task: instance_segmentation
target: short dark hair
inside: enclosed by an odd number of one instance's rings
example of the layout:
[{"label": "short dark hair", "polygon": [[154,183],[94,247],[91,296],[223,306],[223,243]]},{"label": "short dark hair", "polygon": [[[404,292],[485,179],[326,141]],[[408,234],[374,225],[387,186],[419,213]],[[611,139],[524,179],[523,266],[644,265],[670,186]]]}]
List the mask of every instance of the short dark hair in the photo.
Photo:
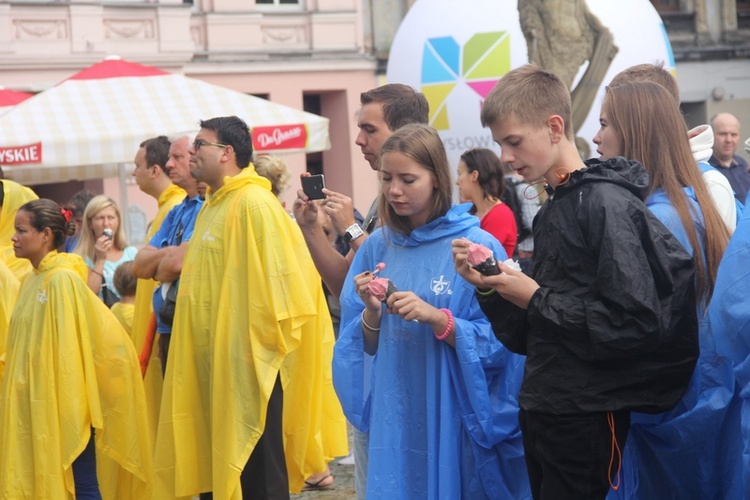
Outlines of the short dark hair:
[{"label": "short dark hair", "polygon": [[136,295],[137,279],[132,271],[133,261],[128,261],[119,265],[116,269],[113,275],[113,284],[116,291],[122,297]]},{"label": "short dark hair", "polygon": [[236,116],[230,116],[228,117],[217,117],[206,120],[200,120],[200,126],[202,129],[213,130],[217,136],[217,140],[221,143],[232,147],[235,153],[237,166],[242,169],[246,168],[249,164],[251,160],[253,151],[251,134],[246,122]]},{"label": "short dark hair", "polygon": [[468,172],[478,172],[477,182],[482,189],[484,198],[492,197],[497,200],[501,199],[505,189],[503,168],[503,164],[495,153],[491,150],[484,148],[473,148],[463,153],[460,158],[466,165]]},{"label": "short dark hair", "polygon": [[416,91],[409,85],[395,83],[381,86],[362,93],[360,97],[361,104],[380,103],[382,107],[384,120],[390,131],[395,131],[407,124],[414,123],[429,124],[429,104],[424,94]]},{"label": "short dark hair", "polygon": [[78,217],[82,217],[86,207],[88,203],[95,195],[91,192],[86,189],[84,189],[75,193],[66,204],[66,208],[73,212],[74,216]]},{"label": "short dark hair", "polygon": [[50,229],[53,235],[55,248],[59,248],[64,244],[66,237],[75,233],[75,224],[71,221],[66,221],[66,217],[62,214],[62,208],[54,201],[47,199],[38,199],[27,202],[17,210],[28,212],[30,225],[36,230],[40,232],[46,228]]},{"label": "short dark hair", "polygon": [[169,157],[170,140],[166,136],[162,135],[143,141],[140,145],[140,147],[145,149],[147,166],[158,165],[165,174],[169,175],[169,170],[165,167]]}]

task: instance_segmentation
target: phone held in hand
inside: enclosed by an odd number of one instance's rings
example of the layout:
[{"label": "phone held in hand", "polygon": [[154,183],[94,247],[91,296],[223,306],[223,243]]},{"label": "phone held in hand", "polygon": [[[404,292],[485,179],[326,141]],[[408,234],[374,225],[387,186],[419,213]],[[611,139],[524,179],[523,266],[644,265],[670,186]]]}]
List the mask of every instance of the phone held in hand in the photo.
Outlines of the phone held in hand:
[{"label": "phone held in hand", "polygon": [[324,199],[325,195],[322,191],[325,187],[324,177],[323,173],[301,178],[302,187],[303,191],[308,198],[312,200]]}]

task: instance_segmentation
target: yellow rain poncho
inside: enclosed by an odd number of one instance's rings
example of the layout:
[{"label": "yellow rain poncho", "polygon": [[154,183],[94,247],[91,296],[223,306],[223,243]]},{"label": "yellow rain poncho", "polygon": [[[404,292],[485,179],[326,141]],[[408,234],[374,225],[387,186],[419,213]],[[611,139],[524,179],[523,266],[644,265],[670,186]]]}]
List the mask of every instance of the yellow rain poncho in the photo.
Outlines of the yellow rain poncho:
[{"label": "yellow rain poncho", "polygon": [[141,499],[150,497],[152,472],[151,449],[148,441],[145,401],[137,357],[129,339],[107,307],[90,290],[80,275],[86,271],[79,256],[50,252],[23,282],[8,334],[5,375],[0,394],[0,498],[73,499],[74,484],[71,465],[89,442],[91,429],[95,427],[98,477],[103,498]]},{"label": "yellow rain poncho", "polygon": [[29,201],[38,199],[38,196],[29,188],[15,182],[5,179],[1,180],[4,196],[2,206],[0,209],[0,257],[15,275],[19,281],[27,274],[31,271],[32,267],[28,260],[16,258],[13,249],[11,239],[15,231],[14,225],[16,213],[20,207]]},{"label": "yellow rain poncho", "polygon": [[[330,360],[333,336],[327,312],[320,283],[299,230],[270,191],[270,183],[249,167],[233,177],[225,177],[223,187],[209,195],[200,213],[184,260],[161,409],[155,458],[155,498],[183,497],[213,490],[214,498],[241,499],[239,476],[264,429],[268,401],[280,369],[284,388],[284,433],[287,438],[286,462],[305,465],[317,461],[315,473],[325,469],[324,446],[346,450],[346,438],[343,417],[321,423],[325,411],[342,414],[330,382]],[[291,365],[284,360],[300,346],[301,339],[316,343],[319,349],[308,356],[298,356],[299,363]],[[307,434],[289,437],[289,427]],[[305,371],[301,363],[312,360],[310,371]],[[304,474],[290,469],[290,477]]]},{"label": "yellow rain poncho", "polygon": [[3,261],[0,259],[0,355],[5,352],[5,343],[11,314],[16,302],[20,285],[19,281],[16,277]]},{"label": "yellow rain poncho", "polygon": [[128,335],[132,337],[132,327],[134,311],[134,305],[130,303],[117,302],[111,307],[111,311],[115,316]]},{"label": "yellow rain poncho", "polygon": [[[131,337],[137,353],[142,351],[152,311],[152,298],[157,282],[151,279],[138,279],[132,323],[132,330]],[[153,446],[154,442],[159,411],[163,381],[161,364],[158,355],[158,347],[154,339],[152,353],[144,380],[144,385],[147,403],[149,422],[149,434]],[[172,184],[161,193],[157,201],[158,209],[146,235],[146,245],[158,230],[169,211],[186,197],[186,192],[181,188]]]}]

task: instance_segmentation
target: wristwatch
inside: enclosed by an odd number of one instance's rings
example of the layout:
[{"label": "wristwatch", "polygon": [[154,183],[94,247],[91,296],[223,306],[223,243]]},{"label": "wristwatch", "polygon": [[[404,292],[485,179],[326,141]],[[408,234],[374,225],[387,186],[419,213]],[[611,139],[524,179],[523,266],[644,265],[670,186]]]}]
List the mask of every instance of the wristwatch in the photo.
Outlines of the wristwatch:
[{"label": "wristwatch", "polygon": [[343,238],[347,244],[365,234],[363,230],[356,222],[346,229]]}]

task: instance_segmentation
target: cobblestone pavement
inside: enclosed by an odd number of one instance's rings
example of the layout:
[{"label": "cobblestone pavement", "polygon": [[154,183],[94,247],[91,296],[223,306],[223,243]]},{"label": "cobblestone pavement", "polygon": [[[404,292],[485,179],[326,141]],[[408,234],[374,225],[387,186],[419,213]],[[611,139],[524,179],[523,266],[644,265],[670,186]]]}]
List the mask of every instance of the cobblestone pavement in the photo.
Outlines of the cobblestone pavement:
[{"label": "cobblestone pavement", "polygon": [[313,491],[304,491],[297,495],[291,495],[291,499],[296,500],[310,500],[314,499],[335,500],[349,500],[356,499],[354,484],[354,465],[340,465],[337,459],[330,463],[329,467],[334,478],[335,490]]}]

